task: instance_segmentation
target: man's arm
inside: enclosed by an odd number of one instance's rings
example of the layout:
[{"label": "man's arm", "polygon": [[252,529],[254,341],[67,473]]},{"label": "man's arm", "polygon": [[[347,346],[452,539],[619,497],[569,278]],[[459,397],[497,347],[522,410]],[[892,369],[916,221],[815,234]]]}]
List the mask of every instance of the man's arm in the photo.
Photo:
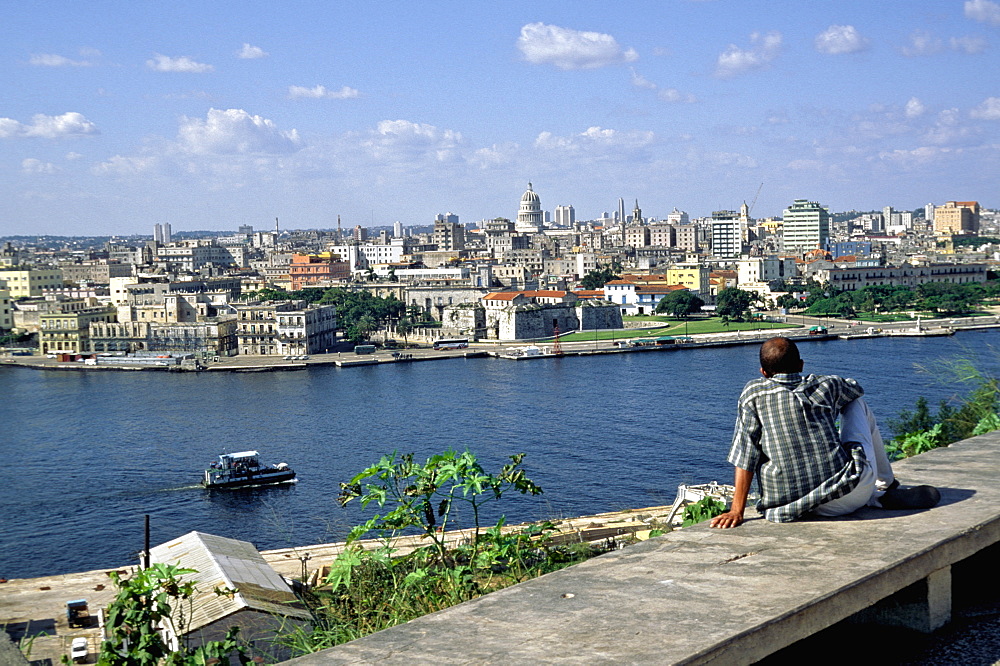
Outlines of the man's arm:
[{"label": "man's arm", "polygon": [[742,523],[750,486],[753,476],[753,470],[746,470],[735,466],[735,489],[732,504],[729,511],[712,519],[710,523],[711,527],[726,528],[737,527]]}]

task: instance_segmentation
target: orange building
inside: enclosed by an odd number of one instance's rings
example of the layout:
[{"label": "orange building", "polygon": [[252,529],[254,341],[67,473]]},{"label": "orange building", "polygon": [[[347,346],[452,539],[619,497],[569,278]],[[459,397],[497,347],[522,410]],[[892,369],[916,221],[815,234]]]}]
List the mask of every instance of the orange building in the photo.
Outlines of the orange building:
[{"label": "orange building", "polygon": [[318,254],[294,254],[289,267],[289,272],[292,290],[296,291],[304,287],[315,286],[334,286],[348,280],[351,276],[350,263],[341,260],[340,255],[325,252]]}]

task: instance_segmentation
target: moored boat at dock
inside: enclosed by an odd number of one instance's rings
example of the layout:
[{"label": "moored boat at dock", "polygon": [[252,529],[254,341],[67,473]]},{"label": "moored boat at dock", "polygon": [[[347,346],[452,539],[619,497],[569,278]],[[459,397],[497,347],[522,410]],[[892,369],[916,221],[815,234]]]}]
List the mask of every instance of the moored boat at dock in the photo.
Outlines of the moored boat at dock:
[{"label": "moored boat at dock", "polygon": [[295,471],[285,463],[263,467],[259,461],[259,453],[255,451],[245,451],[219,455],[219,462],[213,463],[209,469],[205,470],[202,485],[207,488],[241,488],[294,482],[296,475]]}]

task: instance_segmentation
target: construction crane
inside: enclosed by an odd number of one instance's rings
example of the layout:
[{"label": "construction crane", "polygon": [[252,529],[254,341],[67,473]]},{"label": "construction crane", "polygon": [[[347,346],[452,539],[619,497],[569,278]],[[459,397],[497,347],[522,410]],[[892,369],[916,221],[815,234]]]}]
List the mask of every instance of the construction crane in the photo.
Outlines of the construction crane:
[{"label": "construction crane", "polygon": [[748,216],[751,215],[756,202],[764,183],[762,182],[759,187],[748,209]]}]

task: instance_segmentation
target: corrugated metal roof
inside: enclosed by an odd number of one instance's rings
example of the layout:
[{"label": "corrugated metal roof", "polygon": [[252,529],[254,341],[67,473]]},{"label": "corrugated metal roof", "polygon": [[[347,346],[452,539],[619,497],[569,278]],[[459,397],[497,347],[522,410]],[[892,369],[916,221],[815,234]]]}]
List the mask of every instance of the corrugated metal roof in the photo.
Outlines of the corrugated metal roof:
[{"label": "corrugated metal roof", "polygon": [[[173,564],[198,571],[182,577],[183,581],[195,581],[197,589],[192,606],[192,616],[187,623],[186,630],[191,632],[243,609],[249,609],[309,620],[311,616],[293,594],[284,580],[263,558],[251,543],[194,531],[153,548],[150,552],[152,562]],[[232,596],[216,595],[215,588],[234,588],[239,591]]]}]

